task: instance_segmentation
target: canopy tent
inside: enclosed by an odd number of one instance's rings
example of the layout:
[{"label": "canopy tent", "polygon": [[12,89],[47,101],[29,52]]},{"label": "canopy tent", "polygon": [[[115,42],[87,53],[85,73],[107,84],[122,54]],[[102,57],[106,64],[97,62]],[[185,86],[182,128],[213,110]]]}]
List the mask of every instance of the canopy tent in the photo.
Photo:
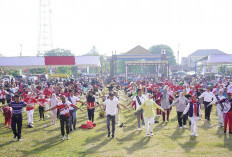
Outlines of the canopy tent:
[{"label": "canopy tent", "polygon": [[232,54],[225,54],[219,55],[220,54],[216,55],[209,55],[208,57],[207,64],[232,64]]},{"label": "canopy tent", "polygon": [[31,56],[29,57],[0,57],[0,67],[2,67],[8,69],[21,69],[40,68],[54,66],[100,66],[100,57],[98,56],[47,56],[41,57]]}]

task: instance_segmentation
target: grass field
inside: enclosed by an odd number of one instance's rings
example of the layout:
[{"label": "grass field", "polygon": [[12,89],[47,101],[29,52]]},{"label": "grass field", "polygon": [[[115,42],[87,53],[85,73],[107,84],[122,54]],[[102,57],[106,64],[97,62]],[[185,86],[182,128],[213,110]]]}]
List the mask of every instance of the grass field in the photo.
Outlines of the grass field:
[{"label": "grass field", "polygon": [[[232,135],[224,135],[222,128],[218,128],[217,121],[216,107],[214,105],[212,113],[212,119],[211,124],[201,119],[198,124],[198,137],[190,137],[190,128],[181,130],[177,126],[177,121],[175,108],[171,111],[170,122],[165,124],[159,123],[155,124],[154,129],[154,136],[151,138],[145,137],[145,130],[140,131],[136,131],[137,125],[137,119],[133,116],[132,111],[123,110],[121,116],[122,121],[125,123],[126,127],[122,128],[116,127],[116,139],[108,139],[106,129],[106,119],[100,119],[97,112],[95,113],[95,117],[97,125],[96,128],[89,130],[78,129],[70,134],[71,140],[60,141],[60,125],[58,120],[57,125],[44,128],[44,125],[50,124],[50,119],[46,119],[46,121],[39,121],[39,111],[35,109],[34,118],[34,128],[30,129],[26,127],[27,121],[26,112],[24,112],[24,116],[22,134],[22,142],[12,142],[13,134],[11,130],[4,127],[3,124],[3,116],[0,116],[0,156],[8,156],[12,157],[19,156],[108,156],[186,156],[222,156],[227,157],[232,156]],[[86,123],[87,117],[86,112],[77,111],[77,124],[79,127],[82,123]],[[159,118],[161,122],[161,117],[159,117]]]}]

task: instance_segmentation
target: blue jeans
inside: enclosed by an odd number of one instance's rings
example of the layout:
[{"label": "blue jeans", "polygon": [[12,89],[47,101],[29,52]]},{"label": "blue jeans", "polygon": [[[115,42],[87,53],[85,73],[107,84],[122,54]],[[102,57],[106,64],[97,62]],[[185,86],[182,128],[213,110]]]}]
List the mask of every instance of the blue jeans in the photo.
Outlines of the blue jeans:
[{"label": "blue jeans", "polygon": [[114,136],[115,132],[115,116],[107,115],[107,123],[108,135],[110,135],[110,121],[112,121],[112,136]]}]

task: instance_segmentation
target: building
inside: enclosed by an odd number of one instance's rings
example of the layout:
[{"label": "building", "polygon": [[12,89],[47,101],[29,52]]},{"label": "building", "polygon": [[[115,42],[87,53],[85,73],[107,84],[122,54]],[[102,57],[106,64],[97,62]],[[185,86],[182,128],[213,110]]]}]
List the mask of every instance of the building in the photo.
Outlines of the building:
[{"label": "building", "polygon": [[194,71],[195,69],[195,65],[196,67],[197,61],[198,61],[210,55],[217,54],[226,54],[226,53],[221,51],[217,49],[200,49],[193,52],[193,53],[188,56],[188,65],[191,71],[192,70]]}]

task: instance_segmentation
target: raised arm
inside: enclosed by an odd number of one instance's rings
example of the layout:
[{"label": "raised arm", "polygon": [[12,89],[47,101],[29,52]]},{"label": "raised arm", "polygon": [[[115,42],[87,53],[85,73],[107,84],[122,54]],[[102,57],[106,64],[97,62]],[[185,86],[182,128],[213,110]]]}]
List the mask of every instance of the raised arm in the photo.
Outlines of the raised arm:
[{"label": "raised arm", "polygon": [[44,113],[48,111],[53,110],[57,108],[57,106],[54,107],[44,111]]},{"label": "raised arm", "polygon": [[190,103],[188,103],[188,104],[184,111],[182,115],[183,116],[187,113],[190,107]]},{"label": "raised arm", "polygon": [[163,108],[155,103],[154,101],[153,103],[153,107],[160,109],[161,111],[165,112]]}]

